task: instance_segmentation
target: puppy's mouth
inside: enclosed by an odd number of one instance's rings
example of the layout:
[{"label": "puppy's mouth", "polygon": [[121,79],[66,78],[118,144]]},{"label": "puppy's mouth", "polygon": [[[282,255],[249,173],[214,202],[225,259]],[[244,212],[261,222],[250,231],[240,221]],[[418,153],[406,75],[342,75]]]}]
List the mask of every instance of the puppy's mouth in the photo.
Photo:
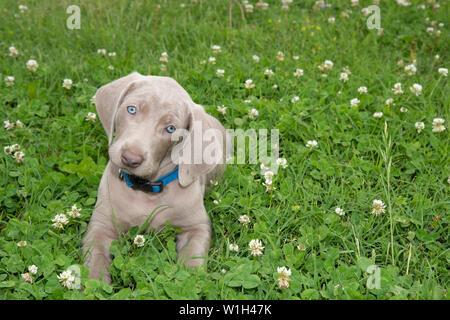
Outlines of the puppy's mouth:
[{"label": "puppy's mouth", "polygon": [[122,171],[123,172],[127,174],[141,179],[146,180],[152,181],[153,177],[154,179],[154,174],[152,173],[141,173],[139,169],[132,169],[122,166],[118,166],[119,168],[119,177]]}]

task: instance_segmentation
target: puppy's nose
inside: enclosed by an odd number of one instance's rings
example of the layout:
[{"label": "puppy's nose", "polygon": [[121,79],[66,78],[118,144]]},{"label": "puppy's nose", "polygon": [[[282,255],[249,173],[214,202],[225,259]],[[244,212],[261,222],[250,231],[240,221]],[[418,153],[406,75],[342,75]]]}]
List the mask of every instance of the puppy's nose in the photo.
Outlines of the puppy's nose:
[{"label": "puppy's nose", "polygon": [[143,160],[144,160],[142,155],[141,153],[134,150],[127,149],[123,151],[121,156],[121,160],[124,165],[128,167],[135,168],[142,164]]}]

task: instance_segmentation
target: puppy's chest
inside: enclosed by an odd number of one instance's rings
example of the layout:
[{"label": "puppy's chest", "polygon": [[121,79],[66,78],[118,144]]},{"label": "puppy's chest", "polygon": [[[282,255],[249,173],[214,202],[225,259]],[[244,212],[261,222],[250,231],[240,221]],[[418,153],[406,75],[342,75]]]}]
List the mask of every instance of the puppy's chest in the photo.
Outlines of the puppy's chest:
[{"label": "puppy's chest", "polygon": [[144,224],[148,217],[151,216],[150,224],[153,229],[158,230],[162,227],[169,218],[174,215],[174,211],[167,198],[162,194],[148,194],[141,191],[137,191],[122,185],[118,185],[119,189],[117,194],[111,201],[112,207],[116,215],[120,228],[126,230],[133,226]]}]

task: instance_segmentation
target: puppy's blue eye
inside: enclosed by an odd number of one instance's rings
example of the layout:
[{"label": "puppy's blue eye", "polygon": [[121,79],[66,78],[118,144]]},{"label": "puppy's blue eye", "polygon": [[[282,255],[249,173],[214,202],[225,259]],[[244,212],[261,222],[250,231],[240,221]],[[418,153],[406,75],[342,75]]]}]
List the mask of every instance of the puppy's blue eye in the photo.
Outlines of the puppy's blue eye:
[{"label": "puppy's blue eye", "polygon": [[137,113],[135,112],[137,111],[135,106],[128,106],[127,109],[128,113],[133,114]]},{"label": "puppy's blue eye", "polygon": [[172,133],[175,132],[176,129],[175,126],[171,125],[170,124],[167,128],[166,126],[166,130],[168,133]]}]

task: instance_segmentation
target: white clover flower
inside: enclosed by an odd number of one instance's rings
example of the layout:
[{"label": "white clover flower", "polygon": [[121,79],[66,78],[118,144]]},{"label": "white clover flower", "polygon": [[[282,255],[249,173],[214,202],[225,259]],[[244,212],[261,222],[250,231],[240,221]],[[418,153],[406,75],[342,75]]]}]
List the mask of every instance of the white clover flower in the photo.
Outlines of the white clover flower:
[{"label": "white clover flower", "polygon": [[279,267],[277,268],[277,272],[279,275],[286,276],[290,276],[291,274],[291,270],[283,266],[284,267]]},{"label": "white clover flower", "polygon": [[220,114],[224,115],[226,114],[227,106],[226,108],[223,104],[222,106],[217,106],[217,110]]},{"label": "white clover flower", "polygon": [[96,120],[96,114],[92,112],[88,112],[87,117],[86,115],[85,121],[91,122],[95,122]]},{"label": "white clover flower", "polygon": [[339,207],[338,206],[335,210],[335,213],[340,216],[346,215],[345,214],[345,213],[343,209]]},{"label": "white clover flower", "polygon": [[404,67],[404,71],[410,76],[414,75],[417,71],[417,69],[415,65],[413,64],[409,64]]},{"label": "white clover flower", "polygon": [[295,103],[299,101],[301,99],[297,96],[294,96],[291,100],[292,103]]},{"label": "white clover flower", "polygon": [[259,8],[264,11],[267,10],[268,10],[269,6],[269,4],[265,2],[262,2],[261,0],[257,2],[256,5]]},{"label": "white clover flower", "polygon": [[247,215],[243,215],[239,217],[238,220],[242,225],[248,225],[250,223],[250,219]]},{"label": "white clover flower", "polygon": [[216,73],[217,77],[224,77],[225,71],[226,70],[221,69],[217,69]]},{"label": "white clover flower", "polygon": [[16,161],[16,162],[20,163],[23,162],[25,154],[23,152],[19,151],[15,152],[13,156]]},{"label": "white clover flower", "polygon": [[11,146],[5,146],[4,148],[4,152],[9,155],[13,152],[13,150]]},{"label": "white clover flower", "polygon": [[367,88],[368,87],[362,86],[357,89],[358,93],[363,94],[367,94],[368,91]]},{"label": "white clover flower", "polygon": [[426,31],[428,34],[432,34],[434,32],[434,28],[432,27],[428,27],[426,30]]},{"label": "white clover flower", "polygon": [[35,60],[31,59],[27,61],[26,65],[28,70],[32,72],[34,72],[38,69],[39,65]]},{"label": "white clover flower", "polygon": [[255,85],[252,79],[247,79],[245,82],[245,88],[249,90],[255,87]]},{"label": "white clover flower", "polygon": [[267,77],[271,77],[275,74],[274,73],[271,69],[267,69],[264,71],[264,75],[269,76]]},{"label": "white clover flower", "polygon": [[416,128],[418,133],[419,133],[425,128],[425,124],[422,122],[416,122],[415,124],[415,128]]},{"label": "white clover flower", "polygon": [[285,56],[283,52],[279,51],[278,50],[277,57],[276,55],[277,60],[281,62],[285,60]]},{"label": "white clover flower", "polygon": [[397,4],[400,6],[409,6],[412,4],[408,1],[406,0],[397,0]]},{"label": "white clover flower", "polygon": [[259,56],[255,55],[253,55],[252,58],[254,61],[258,63],[260,60]]},{"label": "white clover flower", "polygon": [[109,55],[107,56],[114,57],[116,56],[116,52],[111,52],[107,54]]},{"label": "white clover flower", "polygon": [[435,54],[434,59],[436,62],[439,61],[440,57],[439,55],[436,55]]},{"label": "white clover flower", "polygon": [[251,255],[254,256],[258,255],[262,255],[263,253],[264,246],[263,246],[261,241],[258,239],[252,239],[249,243],[249,247],[251,251]]},{"label": "white clover flower", "polygon": [[349,19],[350,18],[349,13],[351,13],[351,10],[346,10],[341,12],[341,16],[346,19]]},{"label": "white clover flower", "polygon": [[335,17],[329,17],[328,19],[328,23],[333,24],[334,24],[336,20]]},{"label": "white clover flower", "polygon": [[444,125],[442,124],[446,121],[444,119],[440,118],[434,118],[432,124],[433,125],[432,130],[433,132],[438,133],[442,132],[446,129]]},{"label": "white clover flower", "polygon": [[232,251],[238,252],[239,250],[239,246],[236,244],[229,244],[229,250]]},{"label": "white clover flower", "polygon": [[76,280],[74,275],[72,275],[72,271],[68,270],[66,270],[58,275],[57,277],[61,285],[69,289],[73,289],[75,286],[74,287],[75,280]]},{"label": "white clover flower", "polygon": [[19,120],[16,120],[16,124],[15,122],[17,128],[23,128],[24,124]]},{"label": "white clover flower", "polygon": [[374,118],[381,118],[383,116],[383,112],[375,112],[373,115]]},{"label": "white clover flower", "polygon": [[272,87],[273,89],[277,89],[278,87],[277,83],[276,85],[275,83]]},{"label": "white clover flower", "polygon": [[221,47],[218,45],[214,45],[213,44],[212,49],[213,54],[217,54],[221,53]]},{"label": "white clover flower", "polygon": [[161,56],[159,60],[161,63],[167,63],[168,61],[168,56],[167,52],[163,52],[162,51]]},{"label": "white clover flower", "polygon": [[448,75],[448,69],[446,68],[439,68],[438,71],[439,74],[445,77],[449,76]]},{"label": "white clover flower", "polygon": [[303,76],[304,72],[304,70],[299,68],[296,68],[295,72],[293,74],[294,77],[299,77]]},{"label": "white clover flower", "polygon": [[339,80],[345,82],[347,82],[349,79],[348,74],[344,72],[342,73],[340,73],[340,75]]},{"label": "white clover flower", "polygon": [[325,60],[324,64],[323,64],[326,70],[331,70],[333,68],[334,64],[331,60]]},{"label": "white clover flower", "polygon": [[394,83],[394,88],[392,90],[395,95],[400,95],[404,93],[401,86],[401,83],[396,83],[395,85]]},{"label": "white clover flower", "polygon": [[282,4],[282,10],[287,11],[289,10],[289,4],[290,4],[294,1],[292,0],[281,0]]},{"label": "white clover flower", "polygon": [[277,279],[278,285],[279,287],[284,289],[289,287],[289,281],[291,281],[291,279],[289,278],[291,275],[291,270],[284,266],[282,267],[277,267],[277,272],[279,276],[278,281]]},{"label": "white clover flower", "polygon": [[64,229],[64,225],[66,225],[70,222],[65,214],[57,214],[51,221],[53,222],[52,226],[57,229]]},{"label": "white clover flower", "polygon": [[[114,66],[113,65],[109,65],[108,68],[110,70],[114,70]],[[162,67],[161,69],[163,69]],[[164,65],[164,67],[165,67],[165,66]]]},{"label": "white clover flower", "polygon": [[288,164],[287,166],[287,160],[284,158],[279,158],[276,160],[276,164],[282,167],[283,168],[287,168]]},{"label": "white clover flower", "polygon": [[4,123],[4,127],[6,130],[10,130],[14,128],[15,124],[14,122],[10,122],[9,120],[5,120]]},{"label": "white clover flower", "polygon": [[417,96],[421,95],[422,91],[422,86],[419,84],[412,84],[414,85],[410,87],[410,91]]},{"label": "white clover flower", "polygon": [[405,107],[401,107],[400,110],[400,112],[405,113],[409,110]]},{"label": "white clover flower", "polygon": [[358,98],[355,98],[351,100],[350,103],[351,107],[357,107],[359,105],[360,101]]},{"label": "white clover flower", "polygon": [[28,267],[28,271],[33,275],[35,275],[37,273],[38,269],[39,268],[35,265],[32,265]]},{"label": "white clover flower", "polygon": [[246,9],[246,13],[253,13],[254,6],[250,4],[248,4],[248,3],[244,5],[245,9]]},{"label": "white clover flower", "polygon": [[25,5],[19,5],[18,7],[21,12],[22,13],[24,13],[27,9],[28,11],[28,7]]},{"label": "white clover flower", "polygon": [[212,64],[216,64],[216,58],[214,57],[209,57],[208,60],[209,63]]},{"label": "white clover flower", "polygon": [[265,187],[266,187],[266,192],[269,193],[276,189],[273,185],[273,181],[271,180],[267,180],[261,184]]},{"label": "white clover flower", "polygon": [[271,184],[273,180],[274,173],[273,172],[269,170],[270,171],[266,171],[264,174],[264,178],[265,176],[266,183],[270,183]]},{"label": "white clover flower", "polygon": [[70,217],[75,218],[79,217],[81,215],[80,213],[81,209],[76,206],[78,205],[74,204],[71,209],[67,213]]},{"label": "white clover flower", "polygon": [[22,240],[18,242],[17,245],[19,247],[25,247],[27,245],[27,241],[23,240]]},{"label": "white clover flower", "polygon": [[26,282],[30,283],[34,282],[32,280],[32,277],[30,273],[28,271],[27,273],[21,274],[22,279]]},{"label": "white clover flower", "polygon": [[11,145],[12,150],[15,151],[19,150],[20,149],[20,145],[18,144],[15,144]]},{"label": "white clover flower", "polygon": [[13,86],[14,84],[15,78],[12,76],[7,76],[4,78],[5,84],[5,85],[9,87],[9,86]]},{"label": "white clover flower", "polygon": [[388,98],[385,102],[386,106],[389,106],[394,103],[393,102],[394,100],[392,98]]},{"label": "white clover flower", "polygon": [[72,86],[73,83],[71,79],[64,79],[62,85],[62,87],[68,90],[70,90]]},{"label": "white clover flower", "polygon": [[363,15],[364,16],[368,16],[371,12],[372,11],[368,8],[363,8],[361,11],[361,12]]},{"label": "white clover flower", "polygon": [[317,147],[318,143],[316,140],[309,140],[308,142],[307,140],[306,147],[312,149],[316,147]]},{"label": "white clover flower", "polygon": [[371,215],[372,214],[379,216],[380,214],[385,212],[385,207],[386,207],[384,203],[380,200],[373,200],[372,207]]},{"label": "white clover flower", "polygon": [[134,237],[134,242],[133,242],[137,247],[141,247],[144,246],[145,242],[146,241],[144,236],[142,235],[136,235],[135,239]]},{"label": "white clover flower", "polygon": [[257,109],[253,108],[249,111],[249,118],[252,119],[253,119],[259,115],[259,111]]},{"label": "white clover flower", "polygon": [[97,52],[99,55],[106,55],[107,52],[106,49],[102,48],[103,49],[98,49]]},{"label": "white clover flower", "polygon": [[13,57],[17,56],[18,54],[19,56],[19,52],[15,47],[11,46],[10,48],[9,46],[9,55]]},{"label": "white clover flower", "polygon": [[213,202],[215,205],[219,205],[221,201],[222,200],[213,200]]}]

